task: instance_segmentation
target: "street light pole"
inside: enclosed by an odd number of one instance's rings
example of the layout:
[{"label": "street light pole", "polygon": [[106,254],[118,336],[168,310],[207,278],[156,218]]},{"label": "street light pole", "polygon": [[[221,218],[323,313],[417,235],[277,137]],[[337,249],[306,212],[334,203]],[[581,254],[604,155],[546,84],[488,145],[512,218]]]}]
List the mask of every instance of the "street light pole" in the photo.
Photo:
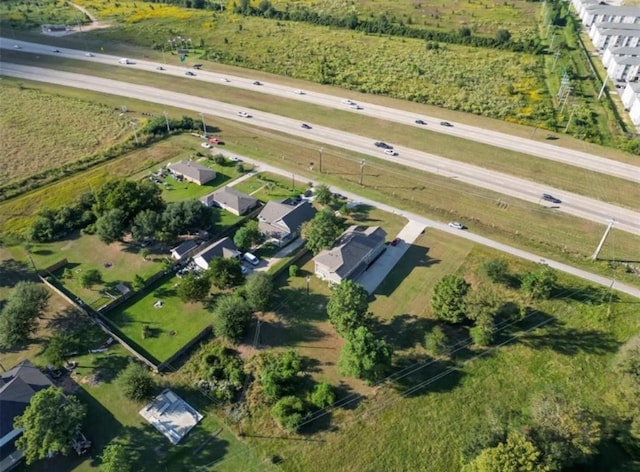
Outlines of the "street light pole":
[{"label": "street light pole", "polygon": [[171,131],[169,123],[168,116],[166,111],[163,111],[167,128],[167,130],[170,134]]},{"label": "street light pole", "polygon": [[207,133],[206,126],[204,117],[204,113],[199,113],[200,117],[201,116],[203,128],[203,133],[206,137]]},{"label": "street light pole", "polygon": [[322,158],[323,150],[322,146],[319,150],[319,172],[322,173]]},{"label": "street light pole", "polygon": [[365,159],[362,159],[360,162],[360,186],[363,186],[363,180],[364,170],[366,163]]}]

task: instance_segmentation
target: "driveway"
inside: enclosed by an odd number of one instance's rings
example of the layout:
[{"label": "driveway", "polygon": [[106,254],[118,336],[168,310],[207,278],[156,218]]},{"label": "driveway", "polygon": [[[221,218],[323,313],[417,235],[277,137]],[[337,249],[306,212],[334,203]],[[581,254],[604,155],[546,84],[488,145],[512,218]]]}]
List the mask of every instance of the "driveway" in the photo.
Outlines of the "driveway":
[{"label": "driveway", "polygon": [[374,293],[378,286],[383,281],[409,248],[426,228],[425,224],[415,221],[409,221],[397,236],[401,241],[395,246],[388,245],[386,250],[382,254],[367,270],[356,279],[356,282],[363,286],[369,294]]}]

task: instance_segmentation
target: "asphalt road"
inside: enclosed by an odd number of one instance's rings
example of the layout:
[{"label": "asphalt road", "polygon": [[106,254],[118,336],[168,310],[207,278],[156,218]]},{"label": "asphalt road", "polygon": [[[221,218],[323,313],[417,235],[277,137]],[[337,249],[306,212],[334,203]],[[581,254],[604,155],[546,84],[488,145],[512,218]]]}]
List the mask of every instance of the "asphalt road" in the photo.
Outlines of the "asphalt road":
[{"label": "asphalt road", "polygon": [[586,197],[566,192],[523,179],[403,147],[395,147],[400,155],[392,158],[373,146],[371,139],[325,127],[315,126],[310,130],[301,129],[299,121],[258,111],[247,110],[251,118],[239,117],[238,112],[243,110],[235,105],[155,88],[91,76],[35,67],[3,63],[0,74],[31,80],[51,83],[127,97],[195,111],[236,121],[249,122],[253,125],[305,138],[405,165],[531,202],[543,204],[540,199],[541,193],[551,193],[562,200],[562,204],[554,206],[548,211],[559,211],[603,224],[612,219],[616,219],[615,228],[640,235],[640,213]]},{"label": "asphalt road", "polygon": [[[543,262],[557,270],[605,287],[610,287],[618,291],[640,299],[640,289],[617,281],[613,279],[594,274],[590,272],[573,267],[563,263],[547,259],[540,256],[490,239],[465,230],[458,230],[450,227],[446,224],[429,219],[417,214],[402,210],[332,186],[331,191],[344,195],[350,199],[379,208],[387,212],[402,216],[412,222],[450,234],[456,237],[460,237],[514,256],[534,262]],[[269,165],[257,160],[221,149],[213,149],[215,153],[219,152],[228,157],[237,157],[244,161],[255,165],[260,172],[268,172],[281,175],[289,178],[293,175],[290,171]],[[306,182],[311,182],[315,185],[320,184],[303,176],[294,174],[295,179]]]},{"label": "asphalt road", "polygon": [[[336,108],[381,119],[418,127],[426,127],[414,123],[417,118],[424,120],[429,130],[531,155],[636,182],[640,182],[640,167],[600,157],[595,155],[525,138],[516,137],[503,133],[454,122],[452,127],[440,126],[441,118],[423,115],[383,106],[360,102],[362,109],[355,110],[344,104],[341,97],[313,92],[298,94],[292,88],[272,83],[264,83],[260,86],[254,85],[252,79],[220,74],[202,70],[193,72],[197,75],[192,80],[214,82],[232,87],[241,88],[307,102],[332,108]],[[87,52],[73,49],[59,48],[56,54],[53,46],[4,38],[0,38],[0,48],[12,48],[17,45],[26,52],[90,61],[128,68],[134,68],[184,78],[187,67],[174,66],[132,58],[133,64],[126,65],[118,62],[120,57],[93,52],[91,57],[87,56]],[[158,71],[158,66],[162,66],[166,70]]]}]

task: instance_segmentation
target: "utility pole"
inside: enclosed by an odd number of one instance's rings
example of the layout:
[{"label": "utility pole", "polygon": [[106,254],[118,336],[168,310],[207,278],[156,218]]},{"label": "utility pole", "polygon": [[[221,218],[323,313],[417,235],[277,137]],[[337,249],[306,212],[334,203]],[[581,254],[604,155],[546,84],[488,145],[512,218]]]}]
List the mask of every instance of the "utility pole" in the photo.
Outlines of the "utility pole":
[{"label": "utility pole", "polygon": [[366,163],[365,159],[362,159],[360,162],[360,186],[363,186],[363,180],[364,170]]},{"label": "utility pole", "polygon": [[564,132],[566,133],[568,130],[570,125],[576,109],[577,109],[577,105],[573,105],[572,108],[572,110],[570,115],[566,126]]},{"label": "utility pole", "polygon": [[204,117],[204,113],[199,113],[200,117],[201,116],[203,128],[203,133],[205,137],[207,135],[207,131]]},{"label": "utility pole", "polygon": [[164,114],[167,130],[170,134],[171,131],[169,123],[168,116],[166,111],[163,111],[163,116]]},{"label": "utility pole", "polygon": [[592,257],[592,260],[596,260],[604,244],[607,237],[615,222],[615,219],[612,219],[609,223],[604,233],[602,238],[595,251]]},{"label": "utility pole", "polygon": [[295,192],[295,174],[292,173],[292,192]]},{"label": "utility pole", "polygon": [[134,134],[135,142],[136,140],[136,145],[139,145],[139,142],[136,129],[137,123],[131,120],[130,125],[132,128]]},{"label": "utility pole", "polygon": [[602,86],[598,95],[597,98],[598,102],[600,100],[605,90],[607,80],[607,76],[605,75]]},{"label": "utility pole", "polygon": [[560,51],[559,50],[554,53],[554,60],[552,68],[552,71],[555,70],[556,64],[558,60],[561,55]]},{"label": "utility pole", "polygon": [[562,114],[570,96],[572,91],[571,87],[569,87],[564,97],[560,112],[561,116]]},{"label": "utility pole", "polygon": [[319,170],[321,174],[322,172],[322,163],[323,147],[319,148]]}]

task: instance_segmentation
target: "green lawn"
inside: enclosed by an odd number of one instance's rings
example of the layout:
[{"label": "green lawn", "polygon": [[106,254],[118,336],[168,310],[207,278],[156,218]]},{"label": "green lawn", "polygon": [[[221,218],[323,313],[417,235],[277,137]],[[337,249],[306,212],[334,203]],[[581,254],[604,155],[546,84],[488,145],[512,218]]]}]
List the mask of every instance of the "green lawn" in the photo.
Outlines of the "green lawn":
[{"label": "green lawn", "polygon": [[[176,288],[180,282],[179,278],[174,276],[151,286],[143,296],[135,296],[106,315],[125,337],[132,344],[141,348],[142,353],[151,356],[151,360],[162,362],[171,356],[212,322],[212,314],[200,303],[183,303],[176,294]],[[142,337],[144,325],[150,327],[150,336],[145,339]],[[154,309],[154,304],[159,300],[163,301],[163,307]]]},{"label": "green lawn", "polygon": [[268,173],[261,173],[241,182],[233,186],[237,190],[248,194],[261,201],[266,202],[270,200],[281,200],[288,197],[301,194],[307,189],[306,182],[299,182],[292,179],[286,179],[281,176]]}]

